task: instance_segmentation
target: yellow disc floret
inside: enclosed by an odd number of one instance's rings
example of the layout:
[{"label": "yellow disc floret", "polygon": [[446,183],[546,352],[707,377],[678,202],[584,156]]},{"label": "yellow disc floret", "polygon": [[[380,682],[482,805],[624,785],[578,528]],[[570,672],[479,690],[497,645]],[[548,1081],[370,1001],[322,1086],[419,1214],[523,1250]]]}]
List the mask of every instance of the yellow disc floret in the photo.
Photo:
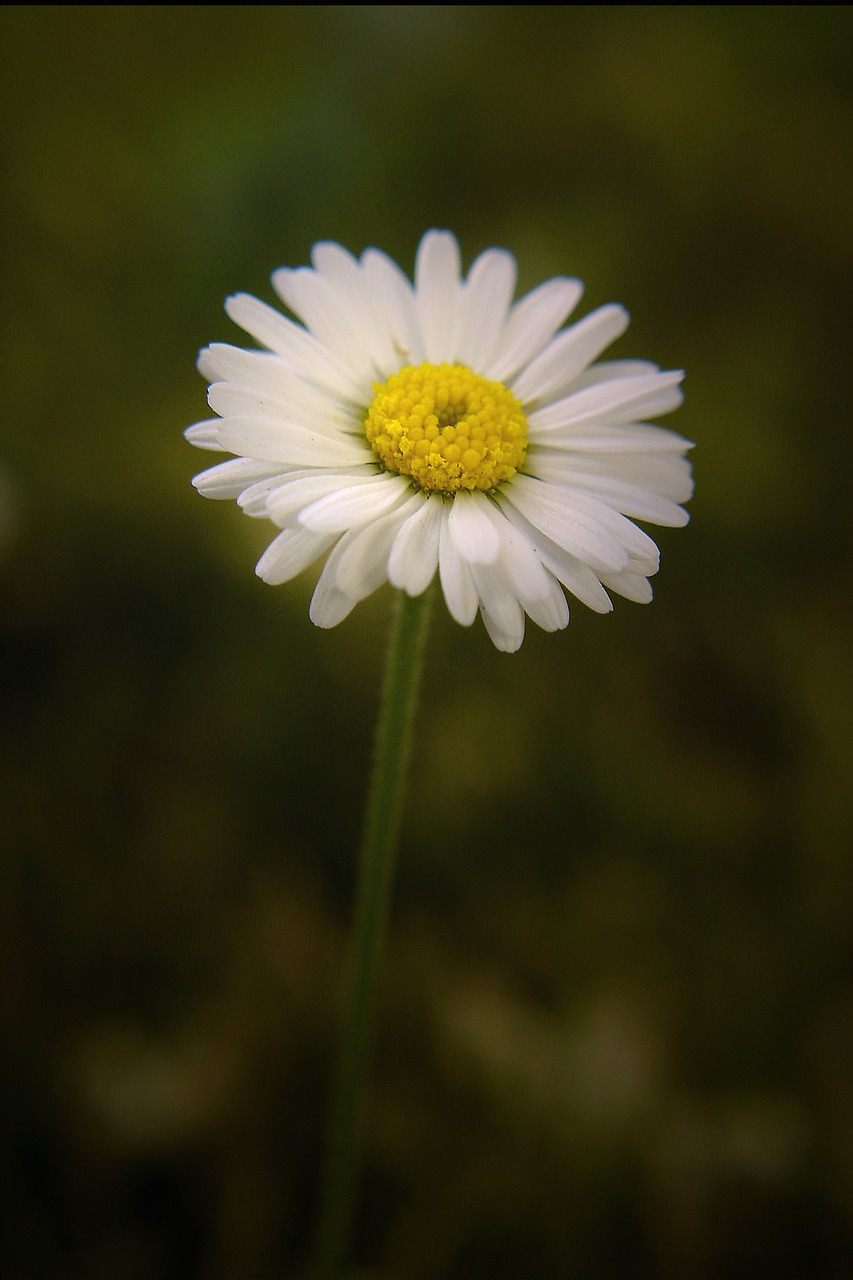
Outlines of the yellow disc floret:
[{"label": "yellow disc floret", "polygon": [[524,460],[527,441],[527,421],[518,399],[500,382],[488,381],[462,365],[425,363],[404,368],[383,382],[374,384],[374,396],[365,420],[365,433],[375,453],[387,469],[410,477],[422,489],[453,494],[461,489],[490,491],[514,476]]}]

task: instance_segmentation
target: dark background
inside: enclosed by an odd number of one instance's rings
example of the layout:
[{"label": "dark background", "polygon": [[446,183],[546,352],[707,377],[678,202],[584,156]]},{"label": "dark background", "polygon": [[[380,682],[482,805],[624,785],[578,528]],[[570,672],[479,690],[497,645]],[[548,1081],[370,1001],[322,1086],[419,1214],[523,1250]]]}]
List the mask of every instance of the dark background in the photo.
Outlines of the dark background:
[{"label": "dark background", "polygon": [[659,533],[663,566],[650,609],[619,600],[606,618],[575,607],[568,632],[547,636],[532,626],[519,655],[498,655],[479,623],[468,632],[435,611],[373,1069],[352,1275],[395,1280],[833,1278],[853,1275],[853,1077],[850,496],[851,12],[849,7],[7,6],[0,15],[4,235],[0,560],[2,671],[2,1256],[14,1280],[275,1280],[299,1274],[307,1258],[339,1010],[357,841],[391,596],[386,587],[332,633],[313,629],[306,612],[316,572],[273,590],[251,572],[273,529],[193,494],[189,478],[214,459],[185,445],[181,428],[207,414],[195,352],[210,340],[244,341],[220,307],[239,288],[271,300],[270,270],[306,262],[315,239],[383,247],[410,272],[419,235],[431,225],[455,230],[466,262],[494,243],[518,255],[522,290],[560,272],[586,280],[585,310],[617,299],[635,318],[613,353],[687,369],[685,408],[666,422],[698,442],[691,525]]}]

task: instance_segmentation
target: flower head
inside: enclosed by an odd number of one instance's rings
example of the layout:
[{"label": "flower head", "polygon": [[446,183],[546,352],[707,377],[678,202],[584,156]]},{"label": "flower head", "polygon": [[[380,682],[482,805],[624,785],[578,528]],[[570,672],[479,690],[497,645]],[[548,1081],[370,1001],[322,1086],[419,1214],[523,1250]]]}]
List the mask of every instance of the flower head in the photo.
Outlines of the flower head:
[{"label": "flower head", "polygon": [[236,499],[246,514],[272,520],[281,530],[256,565],[259,576],[272,585],[290,580],[329,551],[309,609],[314,624],[331,628],[386,580],[413,596],[426,590],[437,570],[449,612],[463,626],[480,614],[497,648],[514,652],[523,641],[525,614],[546,631],[566,627],[569,611],[564,589],[599,613],[612,609],[609,591],[639,602],[651,599],[650,577],[658,570],[658,547],[634,522],[681,526],[689,519],[681,505],[693,492],[686,439],[647,421],[675,409],[682,402],[681,371],[663,372],[647,361],[598,361],[599,354],[628,327],[628,315],[619,305],[605,305],[567,328],[561,328],[582,294],[580,281],[557,276],[513,303],[517,267],[511,253],[494,248],[481,253],[463,280],[457,242],[449,232],[429,231],[419,244],[413,285],[392,260],[374,248],[356,259],[336,243],[320,242],[312,252],[312,267],[274,272],[272,285],[301,325],[248,294],[228,299],[227,314],[265,349],[249,351],[215,343],[200,353],[199,368],[210,381],[209,404],[218,417],[189,427],[185,435],[196,446],[238,455],[199,474],[193,484],[206,497]]}]

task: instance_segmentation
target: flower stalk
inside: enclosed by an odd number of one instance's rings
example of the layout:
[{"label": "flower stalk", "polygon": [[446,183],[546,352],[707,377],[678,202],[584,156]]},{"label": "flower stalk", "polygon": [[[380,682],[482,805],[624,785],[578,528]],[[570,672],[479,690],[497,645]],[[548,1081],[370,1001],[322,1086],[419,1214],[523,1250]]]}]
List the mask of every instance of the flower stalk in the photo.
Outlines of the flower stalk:
[{"label": "flower stalk", "polygon": [[413,597],[398,591],[384,678],[360,855],[347,1003],[338,1068],[334,1084],[320,1211],[316,1280],[336,1280],[342,1273],[353,1214],[359,1165],[359,1138],[370,1039],[382,948],[387,930],[394,864],[399,838],[407,771],[432,591]]}]

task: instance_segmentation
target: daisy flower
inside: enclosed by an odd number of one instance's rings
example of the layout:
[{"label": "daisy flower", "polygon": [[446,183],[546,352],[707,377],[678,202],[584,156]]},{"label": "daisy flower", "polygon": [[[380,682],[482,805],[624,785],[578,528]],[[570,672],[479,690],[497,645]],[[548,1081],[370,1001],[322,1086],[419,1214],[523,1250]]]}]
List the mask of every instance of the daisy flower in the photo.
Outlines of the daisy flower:
[{"label": "daisy flower", "polygon": [[496,647],[513,652],[522,644],[526,615],[547,632],[564,628],[570,618],[566,592],[598,612],[612,609],[611,594],[648,602],[660,553],[634,521],[675,527],[688,521],[681,505],[693,492],[685,439],[649,422],[680,405],[682,373],[639,360],[599,361],[599,354],[628,327],[623,306],[609,304],[562,328],[583,292],[579,280],[556,276],[514,303],[516,264],[513,255],[496,247],[482,252],[463,279],[457,240],[445,230],[426,233],[418,247],[413,284],[386,254],[369,247],[358,260],[337,243],[317,243],[310,267],[275,271],[272,286],[298,322],[251,296],[241,293],[226,301],[227,314],[264,349],[246,350],[216,342],[201,352],[198,368],[211,383],[207,399],[217,417],[191,426],[184,434],[195,446],[237,455],[197,475],[194,485],[206,497],[236,500],[247,515],[271,520],[280,530],[257,564],[257,575],[270,584],[285,583],[327,554],[309,610],[319,627],[333,627],[385,581],[415,597],[438,575],[447,608],[457,622],[469,626],[479,613]]}]

